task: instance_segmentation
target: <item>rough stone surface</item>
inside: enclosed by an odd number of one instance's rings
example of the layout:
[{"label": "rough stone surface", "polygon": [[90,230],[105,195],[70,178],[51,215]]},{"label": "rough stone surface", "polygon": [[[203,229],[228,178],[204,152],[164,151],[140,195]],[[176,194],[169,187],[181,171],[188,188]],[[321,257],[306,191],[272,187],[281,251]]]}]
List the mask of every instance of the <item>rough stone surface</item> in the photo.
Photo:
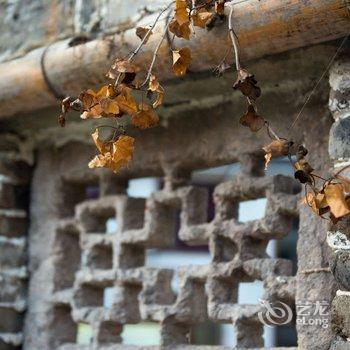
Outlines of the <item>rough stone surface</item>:
[{"label": "rough stone surface", "polygon": [[331,157],[336,159],[341,158],[350,158],[350,115],[349,117],[336,121],[332,126],[330,133],[329,149],[329,153]]},{"label": "rough stone surface", "polygon": [[[26,236],[27,230],[27,215],[26,211],[18,208],[18,202],[17,191],[19,184],[18,182],[20,175],[12,176],[17,172],[7,171],[8,167],[4,165],[4,161],[0,162],[0,257],[0,349],[18,349],[21,345],[23,341],[23,315],[26,308],[26,283],[27,273],[26,264],[27,240]],[[25,182],[24,177],[21,181]]]}]

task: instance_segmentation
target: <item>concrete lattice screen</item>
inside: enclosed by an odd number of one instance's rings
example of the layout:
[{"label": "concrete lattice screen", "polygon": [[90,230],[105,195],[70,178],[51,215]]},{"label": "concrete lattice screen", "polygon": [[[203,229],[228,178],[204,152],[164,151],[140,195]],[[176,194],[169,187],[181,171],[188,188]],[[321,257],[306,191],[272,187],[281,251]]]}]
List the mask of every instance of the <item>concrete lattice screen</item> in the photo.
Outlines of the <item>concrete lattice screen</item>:
[{"label": "concrete lattice screen", "polygon": [[[295,180],[282,175],[262,177],[250,161],[250,167],[246,167],[231,181],[221,183],[214,189],[215,217],[211,222],[207,223],[207,192],[206,188],[186,185],[170,189],[166,188],[153,194],[146,200],[119,195],[107,196],[94,200],[83,201],[75,207],[75,217],[60,219],[54,234],[53,277],[54,292],[51,299],[52,322],[48,328],[51,348],[80,349],[83,345],[74,345],[77,338],[77,324],[83,323],[92,325],[92,343],[99,347],[121,343],[122,325],[148,321],[161,323],[161,341],[163,345],[176,345],[187,344],[190,330],[209,319],[216,323],[229,323],[237,329],[237,347],[263,347],[263,325],[256,316],[262,307],[258,305],[240,305],[236,302],[239,283],[260,280],[264,283],[266,299],[273,301],[279,299],[293,306],[295,298],[295,279],[292,275],[292,264],[289,260],[269,258],[265,251],[269,240],[282,238],[290,232],[294,218],[298,216],[297,203],[299,196],[295,196]],[[172,270],[146,267],[144,258],[147,249],[173,247],[175,238],[177,211],[181,212],[179,238],[188,245],[209,244],[212,259],[209,265],[181,267],[179,271],[179,293],[175,296],[171,289]],[[262,219],[240,224],[237,220],[239,201],[267,197],[266,215]],[[117,232],[106,235],[106,221],[114,216],[118,225]],[[103,295],[107,288],[112,298],[110,308],[103,307]]]}]

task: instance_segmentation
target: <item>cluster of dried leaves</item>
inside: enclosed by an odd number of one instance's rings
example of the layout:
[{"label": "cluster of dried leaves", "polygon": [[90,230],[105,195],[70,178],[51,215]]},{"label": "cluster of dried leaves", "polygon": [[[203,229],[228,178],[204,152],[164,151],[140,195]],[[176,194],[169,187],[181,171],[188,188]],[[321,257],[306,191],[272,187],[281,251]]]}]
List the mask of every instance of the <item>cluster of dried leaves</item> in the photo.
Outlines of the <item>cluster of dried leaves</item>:
[{"label": "cluster of dried leaves", "polygon": [[[186,0],[176,0],[171,3],[158,16],[150,28],[136,27],[136,34],[141,41],[138,47],[127,57],[116,59],[107,74],[108,78],[112,80],[110,84],[103,86],[96,92],[91,89],[81,92],[77,98],[67,97],[61,103],[62,112],[58,119],[60,126],[65,126],[67,113],[71,110],[78,111],[82,119],[93,119],[108,118],[116,122],[112,138],[104,141],[99,138],[99,127],[93,132],[92,137],[100,154],[95,157],[89,164],[90,168],[103,167],[108,168],[116,172],[126,165],[132,158],[134,146],[134,138],[126,136],[124,131],[120,132],[120,118],[126,115],[130,117],[132,125],[141,129],[145,129],[155,126],[160,122],[156,111],[163,103],[165,91],[153,71],[158,51],[169,30],[174,36],[188,40],[195,27],[206,28],[210,29],[218,18],[223,18],[225,0],[216,0],[200,1],[198,7],[194,2]],[[147,72],[143,72],[133,62],[134,57],[138,54],[142,47],[147,44],[153,33],[152,31],[161,16],[167,9],[171,9],[172,13],[171,19],[167,25],[164,34],[155,49],[152,61]],[[191,50],[187,47],[176,49],[172,48],[173,63],[171,68],[176,76],[182,76],[186,73],[191,62]],[[139,102],[137,96],[142,96]],[[141,80],[142,74],[146,75]]]},{"label": "cluster of dried leaves", "polygon": [[[116,172],[129,163],[132,158],[134,149],[134,138],[125,134],[125,130],[119,123],[120,118],[126,115],[130,117],[132,123],[136,128],[145,129],[158,125],[159,119],[156,111],[163,103],[165,92],[153,71],[159,48],[169,32],[174,36],[189,41],[195,27],[210,29],[225,18],[225,0],[174,0],[158,16],[150,28],[136,27],[136,34],[141,41],[138,47],[127,57],[116,59],[110,68],[107,77],[112,80],[111,84],[101,87],[99,91],[88,90],[81,92],[77,98],[67,97],[62,102],[62,112],[58,119],[61,126],[65,126],[66,116],[69,110],[79,111],[82,119],[90,119],[109,118],[116,122],[116,126],[110,126],[114,131],[112,137],[108,140],[100,140],[98,126],[91,136],[99,152],[89,163],[90,168],[104,167]],[[279,137],[265,118],[258,114],[257,100],[261,95],[261,90],[258,86],[254,75],[242,68],[239,58],[238,40],[232,26],[233,5],[231,6],[228,24],[228,29],[235,55],[237,78],[233,85],[233,89],[241,91],[247,102],[247,111],[240,119],[240,124],[255,132],[265,128],[272,141],[262,149],[265,151],[265,169],[273,157],[287,156],[295,171],[295,178],[305,185],[306,194],[304,202],[309,205],[316,214],[322,217],[329,212],[331,221],[336,222],[350,213],[350,181],[337,175],[327,180],[320,177],[313,173],[314,170],[305,159],[308,152],[303,145],[295,145],[292,141]],[[152,31],[161,15],[170,8],[171,15],[162,37],[156,46],[147,72],[141,72],[140,68],[133,63],[133,59],[148,42],[152,35]],[[174,74],[179,77],[185,75],[191,62],[191,52],[189,46],[176,49],[172,46],[174,40],[170,40],[172,55],[172,69]],[[220,76],[231,66],[225,61],[230,49],[215,70]],[[322,187],[316,188],[316,179],[323,179]],[[137,98],[141,94],[141,102]]]}]

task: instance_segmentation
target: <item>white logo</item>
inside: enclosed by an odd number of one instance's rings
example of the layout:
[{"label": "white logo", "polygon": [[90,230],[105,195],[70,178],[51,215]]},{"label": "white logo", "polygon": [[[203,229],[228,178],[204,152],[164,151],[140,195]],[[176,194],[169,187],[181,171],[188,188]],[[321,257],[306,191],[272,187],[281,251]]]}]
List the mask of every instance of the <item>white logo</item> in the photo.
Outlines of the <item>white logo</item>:
[{"label": "white logo", "polygon": [[265,325],[269,326],[276,325],[284,325],[290,323],[293,317],[293,313],[291,308],[286,304],[280,301],[272,305],[269,301],[259,299],[260,304],[266,309],[259,312],[258,315],[259,320]]}]

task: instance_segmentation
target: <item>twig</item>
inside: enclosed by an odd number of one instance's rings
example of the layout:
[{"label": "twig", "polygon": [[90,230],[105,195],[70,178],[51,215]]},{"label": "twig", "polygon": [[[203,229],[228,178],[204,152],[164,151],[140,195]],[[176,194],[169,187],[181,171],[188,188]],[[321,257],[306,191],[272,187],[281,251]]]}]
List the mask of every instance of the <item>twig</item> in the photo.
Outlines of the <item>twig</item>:
[{"label": "twig", "polygon": [[280,140],[281,139],[274,131],[271,127],[268,121],[265,121],[265,123],[267,130],[268,134],[270,137],[271,138],[272,138],[271,135],[277,140]]},{"label": "twig", "polygon": [[155,27],[158,21],[162,14],[166,11],[173,5],[175,1],[173,1],[167,5],[158,15],[154,22],[147,33],[143,38],[140,43],[138,47],[133,51],[128,59],[128,61],[131,61],[138,53],[144,44],[151,32]]},{"label": "twig", "polygon": [[166,26],[164,32],[164,33],[159,41],[153,54],[152,60],[150,65],[145,79],[140,86],[140,88],[144,87],[147,83],[150,78],[158,53],[159,50],[168,32],[169,24],[170,26],[171,21],[169,21]]},{"label": "twig", "polygon": [[[128,60],[130,63],[133,59],[138,53],[143,46],[145,42],[149,37],[150,34],[155,27],[163,13],[167,11],[175,2],[176,1],[172,1],[162,10],[160,12],[146,34],[141,41],[137,48],[132,52],[127,60]],[[122,75],[122,73],[119,73],[114,84],[114,86],[117,86]]]},{"label": "twig", "polygon": [[241,70],[241,66],[239,58],[239,46],[238,42],[237,37],[233,29],[232,23],[232,19],[233,11],[234,9],[232,4],[230,7],[229,21],[228,23],[229,31],[231,39],[235,54],[235,58],[236,68],[237,71]]}]

